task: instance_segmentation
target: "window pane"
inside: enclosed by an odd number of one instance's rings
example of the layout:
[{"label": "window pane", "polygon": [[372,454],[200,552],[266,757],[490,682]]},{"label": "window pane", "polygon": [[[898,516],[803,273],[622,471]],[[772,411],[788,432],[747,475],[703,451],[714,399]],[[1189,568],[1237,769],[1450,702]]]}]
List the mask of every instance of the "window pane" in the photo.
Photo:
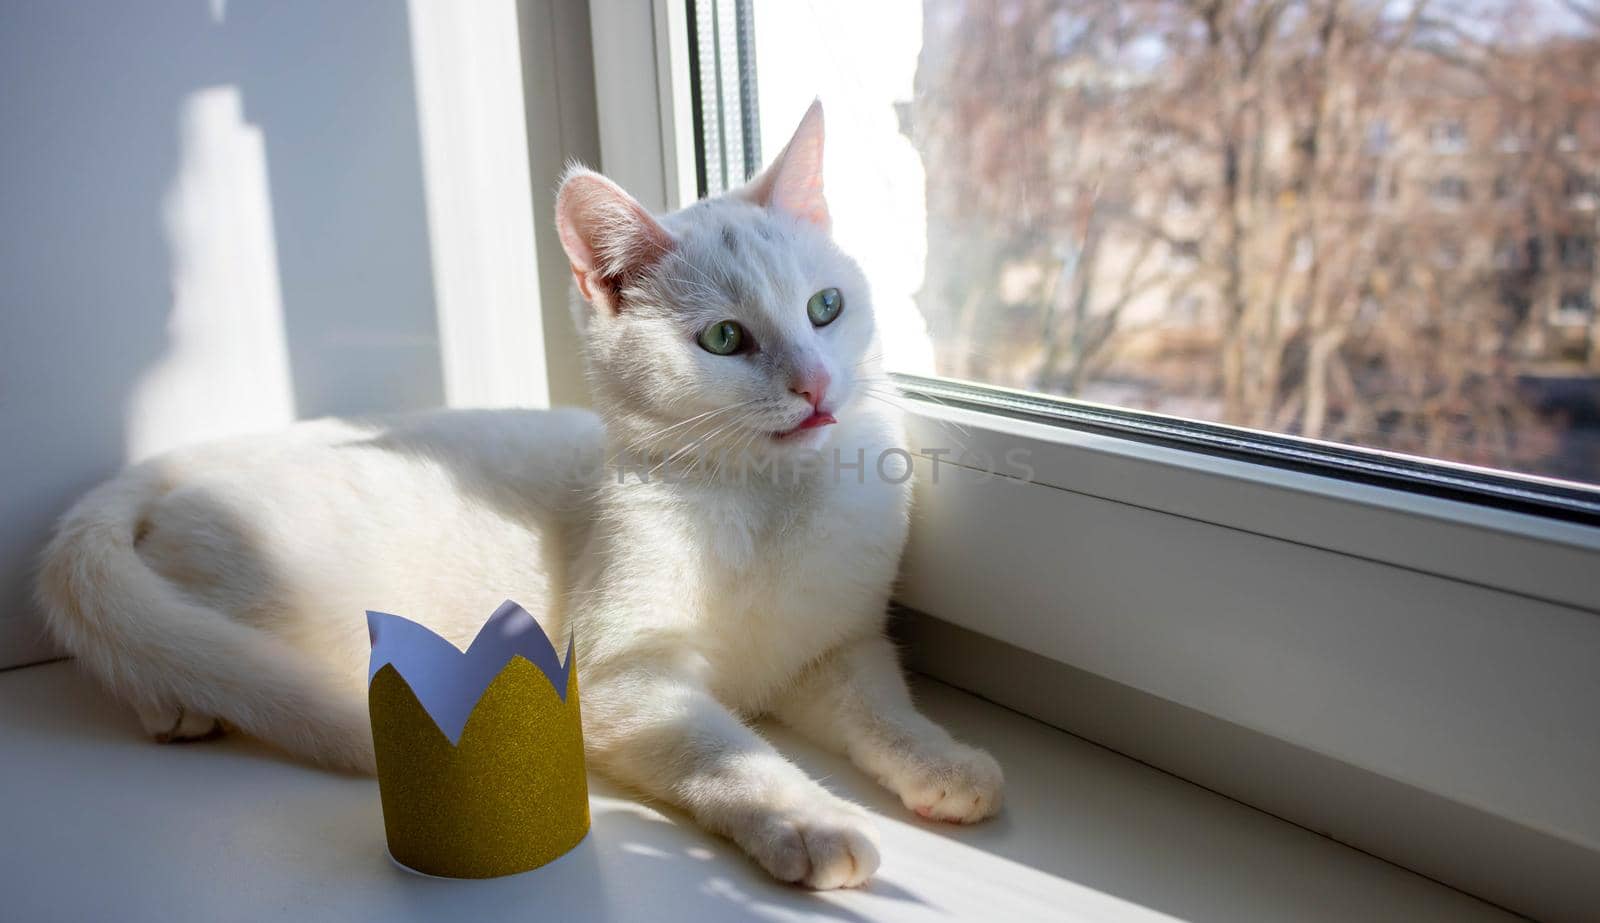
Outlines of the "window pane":
[{"label": "window pane", "polygon": [[894,368],[1533,474],[1600,483],[1600,324],[1596,312],[1600,171],[1600,6],[1587,0],[1379,0],[1194,4],[1177,0],[903,0],[884,2],[754,0],[761,133],[770,156],[814,95],[823,97],[829,118],[828,185],[838,238],[867,266],[885,329],[885,357]]}]

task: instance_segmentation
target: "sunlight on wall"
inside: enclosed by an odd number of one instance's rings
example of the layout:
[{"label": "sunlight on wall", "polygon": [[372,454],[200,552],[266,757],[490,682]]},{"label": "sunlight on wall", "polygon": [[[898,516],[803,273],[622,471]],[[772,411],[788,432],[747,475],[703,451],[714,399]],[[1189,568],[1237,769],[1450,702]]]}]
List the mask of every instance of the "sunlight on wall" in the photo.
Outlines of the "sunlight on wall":
[{"label": "sunlight on wall", "polygon": [[819,0],[811,3],[758,1],[754,7],[763,160],[770,160],[786,141],[814,96],[823,99],[827,125],[825,165],[827,196],[838,243],[861,262],[872,283],[886,365],[897,371],[933,374],[933,345],[913,299],[922,282],[926,247],[924,173],[919,155],[900,129],[894,103],[910,100],[921,40],[920,0],[884,0],[868,4],[845,0]]},{"label": "sunlight on wall", "polygon": [[283,425],[294,418],[294,404],[284,332],[282,302],[264,146],[260,130],[244,121],[240,92],[234,85],[197,90],[185,99],[179,115],[180,165],[163,201],[164,230],[172,257],[172,309],[168,323],[169,348],[142,377],[130,395],[126,413],[128,459],[137,460],[186,443]]},{"label": "sunlight on wall", "polygon": [[410,0],[409,10],[428,223],[446,401],[452,407],[547,406],[549,402],[541,322],[516,4],[511,0],[492,0],[463,4],[440,0]]}]

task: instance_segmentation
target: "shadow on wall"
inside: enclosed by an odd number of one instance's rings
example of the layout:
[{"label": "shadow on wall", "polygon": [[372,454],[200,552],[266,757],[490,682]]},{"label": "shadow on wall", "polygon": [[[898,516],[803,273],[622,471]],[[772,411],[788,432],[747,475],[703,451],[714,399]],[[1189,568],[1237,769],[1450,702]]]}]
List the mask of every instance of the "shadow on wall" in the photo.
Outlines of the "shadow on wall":
[{"label": "shadow on wall", "polygon": [[50,524],[77,495],[130,459],[209,436],[276,426],[289,418],[438,407],[443,394],[407,8],[393,2],[293,3],[223,0],[130,4],[6,4],[0,16],[0,290],[0,548],[0,667],[45,655],[36,622],[24,618],[32,565]]}]

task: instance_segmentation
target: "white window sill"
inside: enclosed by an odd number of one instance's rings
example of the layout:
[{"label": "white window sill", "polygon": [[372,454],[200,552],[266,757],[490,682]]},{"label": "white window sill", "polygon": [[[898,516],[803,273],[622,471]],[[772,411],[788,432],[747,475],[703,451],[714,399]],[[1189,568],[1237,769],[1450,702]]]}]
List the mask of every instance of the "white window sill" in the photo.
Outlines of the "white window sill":
[{"label": "white window sill", "polygon": [[878,813],[885,862],[867,889],[818,895],[772,883],[729,844],[693,828],[681,815],[640,805],[601,780],[592,781],[593,831],[577,850],[543,870],[488,882],[449,882],[412,876],[387,861],[375,782],[305,769],[241,738],[184,746],[157,746],[139,736],[136,721],[64,662],[0,672],[0,914],[10,919],[342,919],[455,918],[721,920],[827,918],[862,920],[978,919],[1209,920],[1511,920],[1488,904],[932,680],[919,683],[919,701],[959,736],[991,749],[1008,771],[1007,807],[1000,817],[969,829],[922,823],[843,761],[806,746],[780,729],[768,729],[778,746],[831,787]]}]

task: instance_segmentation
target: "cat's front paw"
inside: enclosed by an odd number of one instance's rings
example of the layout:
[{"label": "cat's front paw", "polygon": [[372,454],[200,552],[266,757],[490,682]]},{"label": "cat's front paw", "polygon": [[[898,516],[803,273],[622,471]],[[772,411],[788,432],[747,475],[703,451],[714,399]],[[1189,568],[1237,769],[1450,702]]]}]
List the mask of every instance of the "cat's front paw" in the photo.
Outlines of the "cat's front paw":
[{"label": "cat's front paw", "polygon": [[884,782],[899,796],[907,807],[926,819],[959,823],[973,823],[996,814],[1001,806],[1004,783],[1002,770],[997,761],[985,751],[952,741],[942,748],[908,757]]},{"label": "cat's front paw", "polygon": [[858,886],[866,882],[880,865],[877,834],[864,812],[852,805],[841,801],[838,805],[820,805],[764,813],[746,830],[736,835],[736,839],[752,857],[777,879],[801,884],[819,890]]}]

